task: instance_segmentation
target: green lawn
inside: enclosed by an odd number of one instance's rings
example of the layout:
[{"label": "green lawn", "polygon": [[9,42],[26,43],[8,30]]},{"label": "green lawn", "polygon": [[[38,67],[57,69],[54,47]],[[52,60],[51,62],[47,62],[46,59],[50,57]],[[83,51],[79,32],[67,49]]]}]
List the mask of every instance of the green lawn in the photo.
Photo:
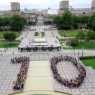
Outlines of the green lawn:
[{"label": "green lawn", "polygon": [[11,33],[11,32],[16,34],[16,37],[19,37],[21,33],[19,30],[18,32],[12,31],[0,31],[0,38],[3,38],[3,35],[6,33]]},{"label": "green lawn", "polygon": [[[80,49],[84,49],[82,48],[87,49],[95,49],[95,42],[92,42],[92,45],[90,41],[86,42],[87,41],[83,42],[79,42],[78,46],[73,47],[71,48]],[[62,43],[64,43],[64,42],[60,42],[62,46]],[[70,47],[69,49],[71,49]]]},{"label": "green lawn", "polygon": [[60,32],[59,30],[59,34],[62,36],[67,36],[74,37],[81,31],[83,30],[61,30]]},{"label": "green lawn", "polygon": [[19,43],[14,43],[5,45],[1,43],[0,44],[0,48],[11,48],[18,47]]},{"label": "green lawn", "polygon": [[95,70],[95,59],[82,59],[82,63],[83,62],[85,66],[90,66],[94,68]]},{"label": "green lawn", "polygon": [[75,49],[84,49],[82,48],[87,49],[95,49],[95,42],[92,42],[92,45],[90,41],[86,42],[79,42],[78,46],[75,47]]}]

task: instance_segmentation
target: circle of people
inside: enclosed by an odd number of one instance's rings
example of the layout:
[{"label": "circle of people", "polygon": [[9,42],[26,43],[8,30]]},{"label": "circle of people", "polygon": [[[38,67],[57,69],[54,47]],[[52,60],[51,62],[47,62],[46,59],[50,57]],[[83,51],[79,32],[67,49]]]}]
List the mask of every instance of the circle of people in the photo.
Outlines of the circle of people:
[{"label": "circle of people", "polygon": [[[78,62],[76,58],[70,56],[66,56],[62,57],[64,56],[58,56],[60,57],[55,57],[51,58],[50,63],[51,61],[51,68],[54,76],[54,80],[55,79],[61,84],[67,87],[72,88],[79,88],[77,87],[81,86],[82,82],[83,84],[84,79],[86,76],[86,71],[84,67]],[[59,73],[57,68],[57,64],[62,61],[69,61],[75,65],[75,66],[79,71],[78,77],[77,77],[74,79],[69,80],[62,77]]]},{"label": "circle of people", "polygon": [[16,57],[11,59],[11,63],[15,64],[16,63],[21,63],[21,65],[19,73],[18,72],[16,81],[13,81],[13,85],[14,83],[13,88],[15,90],[19,90],[23,89],[26,77],[29,64],[30,58],[25,56],[23,57]]}]

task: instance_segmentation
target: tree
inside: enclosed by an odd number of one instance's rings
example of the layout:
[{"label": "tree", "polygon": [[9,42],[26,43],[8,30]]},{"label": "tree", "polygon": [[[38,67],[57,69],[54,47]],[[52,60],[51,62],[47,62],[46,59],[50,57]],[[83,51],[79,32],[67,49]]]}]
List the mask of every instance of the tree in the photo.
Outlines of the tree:
[{"label": "tree", "polygon": [[53,19],[54,24],[55,23],[59,30],[60,29],[67,29],[67,30],[72,28],[73,24],[73,18],[72,14],[68,11],[65,12],[61,15],[63,16],[55,16]]},{"label": "tree", "polygon": [[16,34],[12,33],[5,33],[3,37],[6,41],[10,41],[10,44],[12,40],[13,42],[16,38]]},{"label": "tree", "polygon": [[59,16],[55,16],[53,19],[53,21],[56,25],[58,29],[60,29],[61,23],[61,17]]},{"label": "tree", "polygon": [[10,17],[7,16],[3,18],[3,29],[6,30],[4,29],[9,30],[10,24]]},{"label": "tree", "polygon": [[93,23],[92,28],[94,32],[95,30],[95,18],[93,19]]},{"label": "tree", "polygon": [[61,28],[64,29],[68,30],[72,28],[73,24],[73,18],[72,14],[68,11],[67,11],[63,13],[61,18],[62,24],[61,23]]},{"label": "tree", "polygon": [[22,29],[26,23],[26,22],[25,18],[17,14],[13,14],[11,17],[10,24],[11,29],[14,30],[22,30]]},{"label": "tree", "polygon": [[94,30],[95,32],[95,12],[93,15],[89,17],[88,24],[89,28]]},{"label": "tree", "polygon": [[79,17],[74,15],[73,16],[73,28],[76,29],[78,28],[79,21]]},{"label": "tree", "polygon": [[27,21],[25,17],[23,16],[21,16],[21,18],[24,26],[26,24],[27,22]]},{"label": "tree", "polygon": [[79,18],[79,22],[80,28],[87,27],[88,26],[89,16],[79,16],[81,17],[77,17]]},{"label": "tree", "polygon": [[71,39],[67,44],[74,47],[78,45],[78,39]]},{"label": "tree", "polygon": [[4,17],[3,20],[3,26],[9,26],[10,22],[10,17]]},{"label": "tree", "polygon": [[0,29],[3,25],[3,18],[0,18]]}]

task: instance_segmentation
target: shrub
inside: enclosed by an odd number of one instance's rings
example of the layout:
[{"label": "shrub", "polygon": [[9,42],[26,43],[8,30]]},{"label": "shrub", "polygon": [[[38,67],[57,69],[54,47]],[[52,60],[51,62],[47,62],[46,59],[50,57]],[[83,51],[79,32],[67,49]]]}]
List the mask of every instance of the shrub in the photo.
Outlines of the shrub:
[{"label": "shrub", "polygon": [[37,32],[35,32],[35,36],[38,36],[40,34]]},{"label": "shrub", "polygon": [[42,37],[45,36],[45,32],[42,32]]},{"label": "shrub", "polygon": [[71,39],[67,44],[71,46],[73,46],[73,47],[78,45],[78,39]]},{"label": "shrub", "polygon": [[85,57],[80,57],[81,60],[86,59],[94,59],[95,57],[95,56],[83,56]]},{"label": "shrub", "polygon": [[85,39],[85,35],[83,31],[81,31],[77,34],[76,38],[80,39],[81,40]]}]

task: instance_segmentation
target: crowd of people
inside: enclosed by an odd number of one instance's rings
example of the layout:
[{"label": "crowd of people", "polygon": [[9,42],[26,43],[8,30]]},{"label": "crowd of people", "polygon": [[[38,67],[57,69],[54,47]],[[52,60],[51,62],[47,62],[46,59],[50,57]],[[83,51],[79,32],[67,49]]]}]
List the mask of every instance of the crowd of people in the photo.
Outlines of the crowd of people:
[{"label": "crowd of people", "polygon": [[[61,84],[67,87],[72,88],[74,87],[77,88],[83,83],[84,79],[86,76],[86,71],[84,67],[82,67],[84,66],[80,64],[76,58],[70,56],[66,56],[62,57],[64,56],[58,56],[60,57],[55,57],[51,58],[50,63],[51,61],[51,68],[54,76],[54,80],[55,79]],[[57,68],[57,64],[62,61],[69,61],[74,64],[79,71],[79,72],[78,76],[74,79],[69,80],[62,77],[59,73]]]},{"label": "crowd of people", "polygon": [[13,88],[15,90],[19,90],[23,89],[26,77],[29,64],[30,58],[25,56],[23,57],[16,57],[11,59],[11,63],[14,63],[12,64],[17,63],[21,63],[20,71],[17,75],[17,77],[16,81],[13,81],[13,85],[14,83]]}]

